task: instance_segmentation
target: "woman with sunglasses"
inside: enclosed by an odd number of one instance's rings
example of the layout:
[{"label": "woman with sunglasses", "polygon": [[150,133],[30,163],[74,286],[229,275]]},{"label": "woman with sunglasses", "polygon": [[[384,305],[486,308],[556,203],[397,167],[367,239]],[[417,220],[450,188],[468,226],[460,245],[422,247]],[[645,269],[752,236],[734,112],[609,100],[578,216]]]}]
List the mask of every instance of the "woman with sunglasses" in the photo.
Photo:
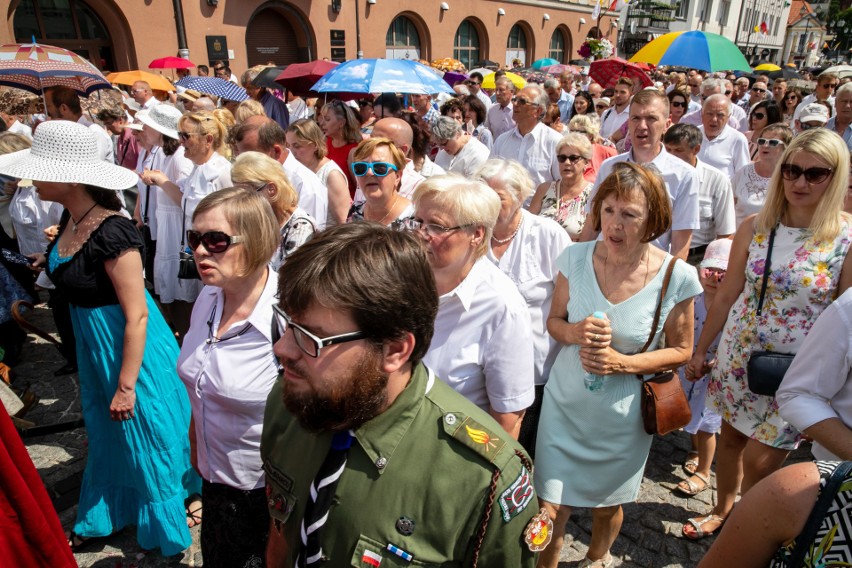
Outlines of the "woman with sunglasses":
[{"label": "woman with sunglasses", "polygon": [[358,183],[358,197],[363,194],[363,199],[355,199],[346,222],[371,221],[396,229],[403,229],[409,226],[414,212],[413,203],[399,192],[402,174],[406,164],[405,157],[391,140],[384,138],[371,138],[360,143],[353,152],[351,169]]},{"label": "woman with sunglasses", "polygon": [[762,135],[763,129],[772,124],[782,123],[781,109],[774,101],[768,100],[759,102],[752,107],[749,116],[749,131],[744,134],[749,142],[749,155],[753,161],[758,151],[757,141]]},{"label": "woman with sunglasses", "polygon": [[787,125],[792,127],[794,124],[794,115],[796,107],[802,102],[803,96],[801,89],[797,87],[788,87],[784,97],[780,105],[782,113],[782,119]]},{"label": "woman with sunglasses", "polygon": [[545,182],[536,189],[528,208],[528,212],[552,219],[561,225],[573,241],[578,241],[586,218],[585,205],[594,184],[585,179],[584,173],[593,155],[592,146],[584,135],[577,132],[570,132],[559,141],[556,150],[556,158],[559,163],[560,179],[552,182]]},{"label": "woman with sunglasses", "polygon": [[363,137],[360,131],[360,124],[353,110],[345,103],[337,99],[333,99],[322,106],[317,122],[326,137],[327,155],[334,162],[346,173],[350,197],[354,196],[356,184],[354,177],[350,173],[348,167],[348,160],[350,152],[362,141]]},{"label": "woman with sunglasses", "polygon": [[791,129],[782,123],[777,123],[763,129],[761,136],[755,142],[757,153],[755,160],[736,171],[731,181],[735,204],[736,226],[739,227],[747,217],[759,213],[765,202],[771,178],[782,155],[793,137]]},{"label": "woman with sunglasses", "polygon": [[184,500],[200,489],[190,463],[189,444],[185,434],[189,424],[189,402],[174,370],[179,350],[173,335],[144,286],[142,254],[145,245],[135,223],[121,214],[122,205],[115,192],[135,185],[138,178],[134,172],[101,160],[95,135],[83,125],[66,121],[47,121],[37,127],[32,148],[4,156],[0,172],[17,179],[32,179],[41,199],[60,203],[66,210],[60,223],[58,236],[49,244],[46,254],[35,255],[35,266],[44,267],[52,282],[67,297],[76,341],[82,411],[86,424],[88,452],[74,527],[68,541],[77,550],[95,538],[108,536],[128,525],[137,525],[138,544],[145,549],[159,548],[164,556],[174,555],[191,545]]},{"label": "woman with sunglasses", "polygon": [[670,105],[670,116],[671,124],[678,124],[680,120],[687,112],[688,106],[689,106],[690,96],[686,91],[679,88],[674,88],[667,95]]},{"label": "woman with sunglasses", "polygon": [[[796,354],[818,315],[852,283],[848,250],[852,236],[852,221],[842,210],[850,155],[841,137],[825,129],[815,129],[796,136],[786,148],[771,179],[766,202],[758,215],[746,218],[735,234],[727,273],[686,370],[687,378],[701,379],[708,350],[721,331],[716,364],[711,371],[707,394],[707,406],[722,415],[723,421],[717,449],[717,503],[708,515],[691,519],[682,527],[685,538],[698,539],[717,532],[732,510],[738,491],[745,494],[759,481],[781,467],[791,450],[798,446],[802,434],[780,417],[775,396],[754,395],[748,388],[747,364],[753,351],[766,350]],[[771,248],[771,264],[766,289],[762,293],[765,264]],[[764,295],[761,315],[757,307]]]},{"label": "woman with sunglasses", "polygon": [[194,466],[203,479],[202,498],[204,521],[201,526],[201,550],[205,567],[263,566],[269,521],[260,451],[260,440],[267,395],[278,377],[278,363],[272,352],[272,308],[277,293],[278,275],[268,265],[279,243],[279,224],[267,199],[252,189],[226,188],[204,198],[195,209],[187,240],[193,252],[204,288],[194,306],[192,322],[181,349],[177,369],[192,407],[192,419],[188,430]]}]

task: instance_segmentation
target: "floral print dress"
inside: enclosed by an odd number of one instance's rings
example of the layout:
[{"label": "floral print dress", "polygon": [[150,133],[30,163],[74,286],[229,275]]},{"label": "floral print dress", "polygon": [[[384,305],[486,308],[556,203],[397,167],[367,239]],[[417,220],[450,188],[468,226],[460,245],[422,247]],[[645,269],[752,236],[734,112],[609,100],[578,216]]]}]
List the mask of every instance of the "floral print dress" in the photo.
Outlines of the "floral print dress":
[{"label": "floral print dress", "polygon": [[779,223],[772,251],[771,270],[761,317],[757,317],[757,308],[770,235],[756,232],[749,246],[744,289],[730,310],[717,350],[718,362],[711,374],[707,392],[707,407],[719,413],[723,419],[740,432],[766,445],[787,450],[795,449],[801,438],[800,433],[780,417],[775,397],[753,394],[749,389],[746,367],[752,351],[766,350],[784,353],[796,353],[816,319],[836,296],[840,273],[852,236],[852,225],[844,217],[839,236],[833,241],[815,243],[808,229],[789,228]]}]

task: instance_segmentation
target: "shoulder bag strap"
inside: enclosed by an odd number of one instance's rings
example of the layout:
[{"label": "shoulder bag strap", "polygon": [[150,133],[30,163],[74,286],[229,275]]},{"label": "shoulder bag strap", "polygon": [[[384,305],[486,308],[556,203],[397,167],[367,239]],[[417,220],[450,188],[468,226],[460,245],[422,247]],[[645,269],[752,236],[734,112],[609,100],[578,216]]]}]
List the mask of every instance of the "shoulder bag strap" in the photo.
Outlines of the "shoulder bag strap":
[{"label": "shoulder bag strap", "polygon": [[677,257],[672,257],[666,269],[665,275],[661,290],[659,299],[657,304],[649,337],[645,344],[639,352],[642,353],[648,349],[656,334],[656,330],[661,316],[661,307],[669,285],[674,267],[678,259]]},{"label": "shoulder bag strap", "polygon": [[798,568],[803,565],[804,556],[808,551],[825,516],[846,477],[852,467],[852,461],[844,461],[837,466],[821,492],[817,501],[809,516],[805,526],[800,534],[796,538],[792,553],[787,563],[788,568]]},{"label": "shoulder bag strap", "polygon": [[185,229],[186,214],[185,207],[185,196],[182,200],[182,227],[181,234],[180,251],[178,252],[183,252],[185,247],[186,232]]},{"label": "shoulder bag strap", "polygon": [[771,268],[771,257],[774,240],[776,232],[776,228],[773,228],[770,233],[766,261],[762,278],[762,282],[757,311],[757,316],[762,315],[762,308],[768,283],[768,280]]}]

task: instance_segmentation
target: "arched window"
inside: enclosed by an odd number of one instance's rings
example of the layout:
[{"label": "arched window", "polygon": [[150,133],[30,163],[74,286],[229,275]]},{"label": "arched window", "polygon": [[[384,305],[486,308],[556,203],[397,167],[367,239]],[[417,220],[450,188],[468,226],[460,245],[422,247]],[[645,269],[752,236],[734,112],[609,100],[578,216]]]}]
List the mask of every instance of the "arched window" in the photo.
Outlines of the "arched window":
[{"label": "arched window", "polygon": [[66,48],[88,59],[101,70],[115,70],[112,41],[106,27],[98,15],[82,0],[22,0],[16,10],[13,24],[16,42],[29,44],[34,36],[37,42]]},{"label": "arched window", "polygon": [[524,30],[516,23],[510,31],[507,43],[506,60],[506,64],[511,67],[514,59],[520,59],[522,66],[526,66],[527,62],[527,39]]},{"label": "arched window", "polygon": [[388,29],[386,36],[386,59],[420,59],[420,40],[419,35],[412,21],[408,18],[404,16],[399,16],[393,21]]},{"label": "arched window", "polygon": [[475,68],[481,59],[480,54],[480,44],[479,35],[475,27],[468,19],[461,23],[456,32],[454,43],[454,53],[453,57],[463,63],[467,69],[471,69]]},{"label": "arched window", "polygon": [[550,42],[548,56],[549,57],[558,61],[561,63],[567,63],[565,56],[565,39],[563,31],[557,28],[553,33]]}]

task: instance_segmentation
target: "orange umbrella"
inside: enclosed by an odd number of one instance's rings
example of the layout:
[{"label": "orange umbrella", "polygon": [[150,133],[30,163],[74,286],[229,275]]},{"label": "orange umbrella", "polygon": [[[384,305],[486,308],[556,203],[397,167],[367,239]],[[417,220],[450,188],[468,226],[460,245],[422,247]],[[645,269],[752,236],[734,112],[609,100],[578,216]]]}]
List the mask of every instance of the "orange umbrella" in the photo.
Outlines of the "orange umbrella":
[{"label": "orange umbrella", "polygon": [[165,78],[161,76],[139,70],[116,72],[105,76],[110,83],[115,84],[132,86],[136,81],[144,81],[148,83],[153,90],[168,91],[175,91],[175,87]]}]

